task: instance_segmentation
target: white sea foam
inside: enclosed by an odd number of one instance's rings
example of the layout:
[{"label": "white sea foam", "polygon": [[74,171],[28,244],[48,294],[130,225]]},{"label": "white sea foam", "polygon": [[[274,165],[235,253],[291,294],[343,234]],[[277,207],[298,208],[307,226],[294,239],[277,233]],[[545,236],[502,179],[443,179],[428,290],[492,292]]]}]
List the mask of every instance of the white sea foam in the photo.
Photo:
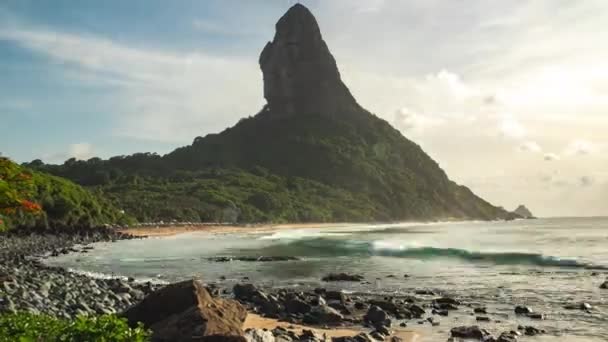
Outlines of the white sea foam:
[{"label": "white sea foam", "polygon": [[351,234],[344,232],[327,231],[323,231],[312,229],[302,229],[300,230],[286,230],[274,232],[273,234],[262,236],[258,240],[286,240],[290,241],[304,239],[324,237],[339,236],[347,236]]},{"label": "white sea foam", "polygon": [[[97,279],[117,279],[128,280],[129,277],[118,274],[108,274],[99,272],[87,271],[71,268],[66,268],[69,272],[86,276],[90,278]],[[144,277],[140,278],[134,278],[136,283],[141,283],[150,282],[160,284],[168,284],[168,282],[164,280],[157,278]]]}]

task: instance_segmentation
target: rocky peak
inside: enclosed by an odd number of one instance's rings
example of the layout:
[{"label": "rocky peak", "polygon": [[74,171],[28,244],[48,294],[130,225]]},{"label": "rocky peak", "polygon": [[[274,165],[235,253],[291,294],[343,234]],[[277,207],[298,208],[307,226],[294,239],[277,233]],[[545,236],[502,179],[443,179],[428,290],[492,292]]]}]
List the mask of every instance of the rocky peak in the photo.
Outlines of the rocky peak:
[{"label": "rocky peak", "polygon": [[530,210],[524,205],[519,205],[513,212],[523,218],[529,219],[530,218],[534,218],[534,217]]},{"label": "rocky peak", "polygon": [[319,27],[315,18],[307,8],[300,4],[296,4],[287,11],[279,20],[276,25],[276,32],[272,42],[267,43],[260,56],[259,62],[264,78],[264,95],[268,104],[268,110],[275,115],[283,115],[306,114],[341,115],[360,108],[341,79],[335,60],[322,37]]}]

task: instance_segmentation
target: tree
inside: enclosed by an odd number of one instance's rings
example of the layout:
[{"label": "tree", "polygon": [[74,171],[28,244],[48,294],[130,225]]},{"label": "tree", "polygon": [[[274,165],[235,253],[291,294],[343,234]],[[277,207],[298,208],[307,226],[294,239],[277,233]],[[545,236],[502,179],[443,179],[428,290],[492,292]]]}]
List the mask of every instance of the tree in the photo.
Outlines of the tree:
[{"label": "tree", "polygon": [[34,202],[29,199],[32,195],[33,187],[32,177],[31,173],[25,171],[19,166],[8,159],[0,156],[0,231],[7,229],[7,225],[6,218],[23,213],[32,213],[37,214],[41,212],[41,208],[39,204]]}]

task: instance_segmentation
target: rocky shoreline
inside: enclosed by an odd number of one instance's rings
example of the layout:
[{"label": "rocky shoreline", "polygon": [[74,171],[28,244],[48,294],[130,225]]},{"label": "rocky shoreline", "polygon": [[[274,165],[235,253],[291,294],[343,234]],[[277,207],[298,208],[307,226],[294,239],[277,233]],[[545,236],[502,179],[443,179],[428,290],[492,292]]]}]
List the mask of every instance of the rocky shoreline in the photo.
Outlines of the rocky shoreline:
[{"label": "rocky shoreline", "polygon": [[65,318],[72,318],[78,315],[118,313],[136,303],[160,286],[150,283],[138,283],[124,279],[97,279],[67,271],[63,268],[47,266],[42,262],[43,258],[55,255],[80,252],[85,253],[93,247],[87,246],[93,242],[111,241],[133,238],[128,235],[115,232],[107,228],[95,228],[75,232],[71,231],[57,230],[47,233],[33,232],[0,236],[0,313],[23,311],[50,315]]},{"label": "rocky shoreline", "polygon": [[[205,289],[215,297],[234,298],[252,313],[286,323],[321,328],[352,328],[363,333],[350,337],[332,337],[336,341],[397,341],[396,330],[417,326],[426,326],[433,328],[440,325],[447,316],[458,315],[473,315],[479,323],[495,320],[486,309],[473,303],[462,302],[457,298],[427,290],[420,290],[408,295],[383,296],[364,293],[347,293],[337,290],[335,285],[345,281],[364,281],[364,275],[338,273],[325,276],[323,280],[328,284],[327,288],[321,287],[309,290],[262,288],[243,280],[232,286],[222,283],[208,283]],[[90,243],[131,239],[135,237],[106,228],[74,232],[55,231],[47,234],[36,233],[3,235],[0,244],[0,313],[23,311],[50,315],[65,318],[73,318],[79,315],[120,314],[140,303],[146,296],[164,287],[159,284],[137,282],[133,279],[96,279],[60,268],[48,266],[43,263],[43,258],[69,253],[87,253],[91,248]],[[530,325],[519,325],[508,331],[497,332],[496,336],[478,326],[449,326],[449,338],[452,342],[467,337],[477,341],[497,341],[504,342],[517,341],[520,337],[542,334],[543,330]],[[260,342],[285,341],[309,341],[324,340],[323,336],[314,333],[314,329],[300,336],[282,328],[269,331],[248,331],[245,335],[248,340]],[[513,315],[533,320],[544,320],[544,315],[524,306],[513,307]],[[283,257],[243,257],[243,261],[260,262],[283,261]],[[593,310],[586,302],[571,308],[586,311]],[[216,257],[211,261],[224,262],[232,259],[227,257]]]}]

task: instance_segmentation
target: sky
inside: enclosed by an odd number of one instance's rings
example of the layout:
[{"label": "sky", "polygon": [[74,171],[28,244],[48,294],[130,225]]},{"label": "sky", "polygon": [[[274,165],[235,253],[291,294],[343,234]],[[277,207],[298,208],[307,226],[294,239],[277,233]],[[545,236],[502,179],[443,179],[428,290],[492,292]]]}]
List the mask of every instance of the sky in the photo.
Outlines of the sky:
[{"label": "sky", "polygon": [[[523,203],[539,216],[608,216],[608,29],[608,4],[605,0],[469,1],[411,0],[301,0],[316,16],[324,37],[338,64],[343,80],[362,106],[389,122],[433,157],[453,180],[470,187],[476,193],[494,204],[511,209]],[[263,106],[262,78],[257,61],[264,44],[273,38],[275,21],[296,1],[179,0],[170,2],[158,0],[55,1],[7,0],[0,1],[0,153],[22,163],[38,158],[50,163],[60,163],[71,157],[82,159],[146,152],[167,153],[205,134],[218,132],[255,113]]]}]

